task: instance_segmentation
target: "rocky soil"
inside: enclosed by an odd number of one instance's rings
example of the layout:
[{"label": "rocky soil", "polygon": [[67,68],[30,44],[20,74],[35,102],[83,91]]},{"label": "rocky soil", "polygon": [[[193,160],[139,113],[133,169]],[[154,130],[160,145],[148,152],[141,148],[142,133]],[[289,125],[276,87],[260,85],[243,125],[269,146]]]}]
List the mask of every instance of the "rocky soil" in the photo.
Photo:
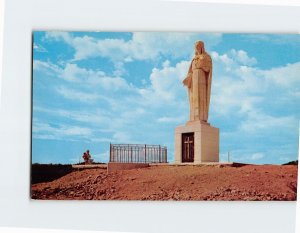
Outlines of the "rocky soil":
[{"label": "rocky soil", "polygon": [[242,167],[224,166],[153,166],[146,168],[109,173],[108,175],[106,169],[87,169],[74,171],[58,179],[51,182],[33,184],[31,192],[32,199],[63,200],[68,200],[72,199],[81,200],[226,200],[269,201],[274,200],[279,201],[283,200],[290,201],[296,200],[297,182],[297,165],[247,165]]}]

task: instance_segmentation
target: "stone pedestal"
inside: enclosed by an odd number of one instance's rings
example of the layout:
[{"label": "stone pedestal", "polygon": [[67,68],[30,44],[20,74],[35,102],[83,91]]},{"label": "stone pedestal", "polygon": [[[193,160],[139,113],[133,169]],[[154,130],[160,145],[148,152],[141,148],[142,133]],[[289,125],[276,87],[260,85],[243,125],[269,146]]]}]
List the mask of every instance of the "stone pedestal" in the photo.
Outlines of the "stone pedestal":
[{"label": "stone pedestal", "polygon": [[207,123],[199,121],[190,121],[185,125],[176,127],[175,132],[175,163],[182,163],[182,135],[186,133],[194,133],[194,164],[205,162],[219,162],[219,129],[211,126]]}]

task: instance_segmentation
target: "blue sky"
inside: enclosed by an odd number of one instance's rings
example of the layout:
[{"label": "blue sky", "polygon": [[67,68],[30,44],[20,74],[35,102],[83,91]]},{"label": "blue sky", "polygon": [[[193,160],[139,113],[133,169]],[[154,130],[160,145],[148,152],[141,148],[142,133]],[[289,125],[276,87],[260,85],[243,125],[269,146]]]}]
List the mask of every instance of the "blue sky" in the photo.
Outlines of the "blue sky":
[{"label": "blue sky", "polygon": [[231,161],[262,164],[266,163],[279,164],[298,159],[298,137],[300,113],[300,36],[279,34],[248,34],[144,32],[129,33],[125,32],[64,32],[54,31],[42,32],[38,31],[33,33],[33,114],[32,137],[32,161],[42,163],[77,163],[85,150],[89,149],[94,160],[107,163],[109,155],[109,143],[125,143],[158,144],[167,146],[169,162],[173,162],[174,148],[174,130],[176,126],[185,124],[188,119],[188,107],[187,90],[182,84],[194,52],[194,41],[203,40],[213,60],[213,80],[209,122],[214,126],[220,128],[220,161],[227,161],[227,154],[230,150]]}]

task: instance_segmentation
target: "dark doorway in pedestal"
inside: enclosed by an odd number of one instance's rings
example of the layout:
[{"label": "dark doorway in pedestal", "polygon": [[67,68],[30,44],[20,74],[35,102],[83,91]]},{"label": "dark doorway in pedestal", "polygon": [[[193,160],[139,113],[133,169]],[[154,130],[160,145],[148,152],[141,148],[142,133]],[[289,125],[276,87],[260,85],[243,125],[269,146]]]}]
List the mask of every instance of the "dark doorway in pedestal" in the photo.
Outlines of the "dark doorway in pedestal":
[{"label": "dark doorway in pedestal", "polygon": [[182,136],[182,162],[194,162],[194,133],[183,133]]}]

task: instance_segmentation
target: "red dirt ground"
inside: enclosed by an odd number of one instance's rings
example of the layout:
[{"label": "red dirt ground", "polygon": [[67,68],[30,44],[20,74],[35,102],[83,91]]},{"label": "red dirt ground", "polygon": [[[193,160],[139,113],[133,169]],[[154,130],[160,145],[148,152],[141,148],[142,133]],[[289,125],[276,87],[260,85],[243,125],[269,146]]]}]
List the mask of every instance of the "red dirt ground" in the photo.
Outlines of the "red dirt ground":
[{"label": "red dirt ground", "polygon": [[79,171],[74,171],[54,181],[45,183],[40,183],[32,185],[32,198],[36,199],[67,200],[65,199],[88,200],[192,200],[285,200],[292,201],[296,200],[297,182],[297,165],[246,165],[241,167],[223,166],[203,166],[153,166],[146,168],[109,173],[108,175],[106,169],[86,169]]}]

